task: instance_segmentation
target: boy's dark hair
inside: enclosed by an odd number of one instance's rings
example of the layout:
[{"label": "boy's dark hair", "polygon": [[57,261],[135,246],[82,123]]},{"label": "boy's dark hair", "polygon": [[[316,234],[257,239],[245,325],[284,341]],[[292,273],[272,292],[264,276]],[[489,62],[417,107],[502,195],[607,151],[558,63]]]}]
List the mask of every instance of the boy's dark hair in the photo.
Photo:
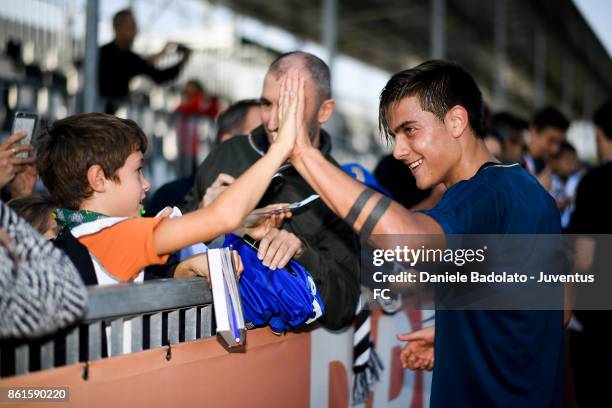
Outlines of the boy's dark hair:
[{"label": "boy's dark hair", "polygon": [[137,151],[145,152],[147,147],[147,139],[143,132],[134,121],[100,113],[85,113],[71,116],[55,122],[52,126],[43,131],[36,142],[38,171],[43,182],[58,206],[77,210],[83,201],[93,195],[87,179],[87,171],[94,164],[101,165],[106,178],[118,182],[117,170],[123,166],[128,156]]},{"label": "boy's dark hair", "polygon": [[36,230],[40,233],[43,234],[51,227],[49,222],[52,211],[57,207],[50,197],[41,195],[29,195],[31,196],[18,197],[10,200],[7,205],[15,211],[18,215],[24,219]]},{"label": "boy's dark hair", "polygon": [[217,121],[217,130],[216,143],[219,143],[223,134],[237,135],[241,131],[249,109],[260,106],[260,100],[252,99],[246,99],[234,103],[218,116]]},{"label": "boy's dark hair", "polygon": [[410,96],[417,97],[423,110],[433,113],[439,120],[443,121],[447,112],[454,106],[459,105],[467,109],[469,125],[475,134],[482,138],[484,134],[484,106],[481,92],[472,76],[459,65],[451,62],[439,60],[429,60],[411,69],[402,71],[396,74],[387,82],[380,95],[379,114],[379,127],[381,134],[389,140],[393,136],[393,130],[389,128],[388,115],[391,106]]},{"label": "boy's dark hair", "polygon": [[568,119],[557,109],[553,107],[546,107],[538,111],[537,111],[533,118],[532,123],[534,127],[538,132],[543,130],[548,127],[556,128],[565,131],[568,129],[570,123]]},{"label": "boy's dark hair", "polygon": [[601,105],[598,109],[594,115],[593,120],[595,126],[600,128],[603,131],[604,135],[607,140],[612,140],[612,100],[608,100]]}]

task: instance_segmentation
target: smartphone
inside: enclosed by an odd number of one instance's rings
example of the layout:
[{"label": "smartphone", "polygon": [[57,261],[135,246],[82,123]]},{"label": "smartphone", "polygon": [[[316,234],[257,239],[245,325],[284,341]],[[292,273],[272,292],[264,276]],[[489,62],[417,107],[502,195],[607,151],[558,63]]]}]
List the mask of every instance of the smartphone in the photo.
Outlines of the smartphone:
[{"label": "smartphone", "polygon": [[[22,131],[27,131],[26,137],[19,142],[22,144],[28,145],[31,144],[34,133],[36,126],[38,117],[35,113],[23,112],[16,112],[13,123],[11,135],[17,132]],[[28,154],[27,152],[21,152],[16,154],[16,157],[26,158]]]}]

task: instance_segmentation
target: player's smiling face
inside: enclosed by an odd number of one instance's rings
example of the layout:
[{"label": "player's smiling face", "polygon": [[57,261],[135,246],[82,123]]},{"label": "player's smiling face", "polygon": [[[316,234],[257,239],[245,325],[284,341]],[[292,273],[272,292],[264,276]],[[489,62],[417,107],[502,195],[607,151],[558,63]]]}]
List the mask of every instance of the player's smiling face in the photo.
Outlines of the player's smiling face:
[{"label": "player's smiling face", "polygon": [[445,122],[440,120],[432,113],[423,110],[417,97],[411,96],[405,98],[398,102],[390,105],[388,109],[388,117],[389,127],[394,137],[394,145],[393,154],[396,159],[402,161],[408,166],[415,178],[418,188],[423,189],[431,188],[441,182],[446,182],[452,169],[461,157],[460,149],[456,140],[448,130]]}]

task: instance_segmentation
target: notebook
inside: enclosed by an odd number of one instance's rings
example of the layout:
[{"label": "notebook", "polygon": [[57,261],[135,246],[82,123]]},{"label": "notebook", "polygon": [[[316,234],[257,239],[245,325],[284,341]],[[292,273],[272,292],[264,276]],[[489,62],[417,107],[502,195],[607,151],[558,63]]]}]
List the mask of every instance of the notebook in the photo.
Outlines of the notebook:
[{"label": "notebook", "polygon": [[236,277],[236,273],[230,248],[208,249],[208,259],[209,269],[213,298],[213,303],[215,314],[217,336],[223,346],[230,350],[241,347],[245,344],[246,336],[246,329],[244,319]]}]

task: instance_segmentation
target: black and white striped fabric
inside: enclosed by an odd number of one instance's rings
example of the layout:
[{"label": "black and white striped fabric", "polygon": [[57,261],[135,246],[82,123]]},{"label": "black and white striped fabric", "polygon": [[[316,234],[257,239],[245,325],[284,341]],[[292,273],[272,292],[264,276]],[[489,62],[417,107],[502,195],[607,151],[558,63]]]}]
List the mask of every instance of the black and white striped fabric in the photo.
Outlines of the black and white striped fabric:
[{"label": "black and white striped fabric", "polygon": [[365,304],[361,311],[357,314],[355,322],[355,331],[353,339],[353,371],[354,375],[353,392],[353,405],[361,404],[366,402],[374,384],[379,380],[383,366],[381,361],[375,350],[371,337],[371,322],[370,311]]},{"label": "black and white striped fabric", "polygon": [[86,303],[86,289],[76,269],[65,254],[47,241],[24,220],[18,217],[10,208],[0,201],[0,229],[7,233],[11,242],[9,246],[0,243],[0,338],[31,338],[51,333],[69,325],[82,316]]}]

